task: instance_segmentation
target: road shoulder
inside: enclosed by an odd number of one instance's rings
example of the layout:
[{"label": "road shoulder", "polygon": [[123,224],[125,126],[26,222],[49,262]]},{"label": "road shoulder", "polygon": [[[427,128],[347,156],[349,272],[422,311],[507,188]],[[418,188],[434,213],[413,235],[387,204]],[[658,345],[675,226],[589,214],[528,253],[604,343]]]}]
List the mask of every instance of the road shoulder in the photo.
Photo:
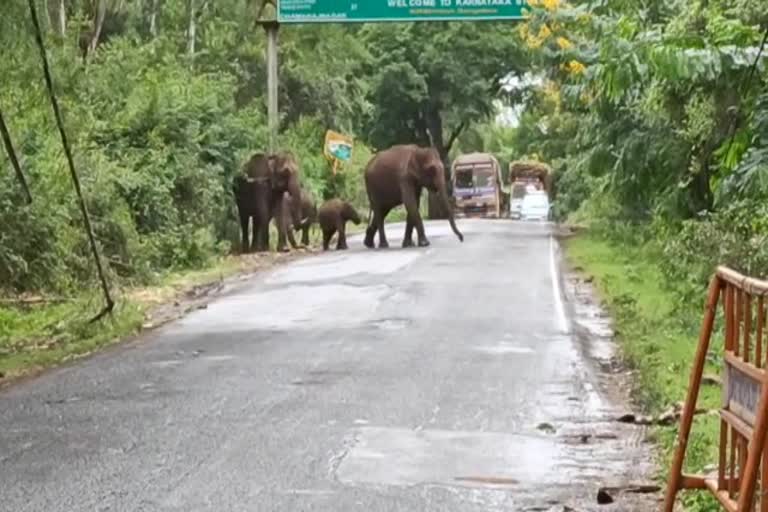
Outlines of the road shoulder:
[{"label": "road shoulder", "polygon": [[580,234],[561,238],[561,246],[563,253],[561,281],[572,334],[587,363],[591,365],[601,394],[614,408],[606,419],[607,433],[602,433],[603,437],[615,437],[615,441],[625,447],[627,457],[636,459],[620,482],[601,483],[595,503],[601,500],[612,500],[611,505],[604,509],[623,510],[653,510],[658,508],[663,488],[663,476],[660,471],[655,434],[657,427],[646,423],[652,423],[656,417],[642,414],[648,410],[637,398],[638,376],[626,358],[621,337],[617,331],[616,321],[612,316],[612,311],[603,301],[602,290],[590,270],[579,257],[581,253],[573,248],[584,235]]},{"label": "road shoulder", "polygon": [[170,273],[155,285],[119,289],[113,315],[95,323],[89,322],[101,304],[101,295],[89,293],[69,300],[54,300],[25,297],[22,301],[0,305],[0,390],[37,376],[50,369],[77,361],[121,344],[142,339],[142,335],[198,309],[204,309],[210,301],[256,275],[277,266],[318,254],[318,249],[313,248],[283,253],[271,253],[228,256],[203,269]]}]

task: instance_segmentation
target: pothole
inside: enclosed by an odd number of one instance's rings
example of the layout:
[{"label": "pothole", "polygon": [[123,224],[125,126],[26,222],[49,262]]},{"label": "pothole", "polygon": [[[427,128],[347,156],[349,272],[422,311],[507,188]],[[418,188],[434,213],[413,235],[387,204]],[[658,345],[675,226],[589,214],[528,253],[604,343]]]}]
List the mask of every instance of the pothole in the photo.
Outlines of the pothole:
[{"label": "pothole", "polygon": [[321,385],[325,383],[325,381],[318,379],[305,379],[301,380],[295,380],[291,382],[292,385],[297,386],[314,386]]}]

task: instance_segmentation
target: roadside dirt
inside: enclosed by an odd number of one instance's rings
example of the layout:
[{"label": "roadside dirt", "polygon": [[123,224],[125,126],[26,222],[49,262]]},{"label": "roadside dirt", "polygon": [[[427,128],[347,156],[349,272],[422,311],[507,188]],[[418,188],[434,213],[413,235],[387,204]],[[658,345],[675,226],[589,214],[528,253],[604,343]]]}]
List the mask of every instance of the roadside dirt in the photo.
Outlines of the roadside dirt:
[{"label": "roadside dirt", "polygon": [[192,311],[206,308],[208,303],[240,283],[249,279],[255,274],[289,262],[319,254],[320,250],[316,248],[307,248],[285,253],[274,253],[274,252],[233,256],[236,261],[236,268],[229,276],[205,279],[193,284],[181,284],[135,290],[127,294],[128,298],[146,306],[142,331],[154,329],[182,317]]},{"label": "roadside dirt", "polygon": [[[138,340],[143,339],[143,334],[182,317],[192,311],[206,308],[209,302],[260,272],[292,261],[317,255],[321,252],[319,248],[312,247],[292,251],[288,253],[259,253],[230,256],[218,271],[214,269],[180,276],[170,284],[165,285],[123,290],[117,294],[118,300],[126,300],[139,305],[144,309],[144,317],[139,331],[114,340],[94,350],[75,355],[70,355],[65,359],[49,364],[29,367],[11,375],[0,374],[0,391],[37,377],[52,369],[65,366]],[[14,299],[13,303],[36,304],[51,301],[35,297],[25,297]]]},{"label": "roadside dirt", "polygon": [[[560,429],[564,442],[594,446],[593,456],[608,467],[616,468],[609,480],[594,483],[594,501],[590,503],[577,502],[558,505],[549,511],[649,511],[658,509],[663,498],[663,483],[656,480],[658,469],[655,459],[655,449],[648,439],[649,430],[655,422],[651,420],[638,422],[627,421],[632,418],[644,418],[633,411],[639,408],[632,398],[633,374],[622,363],[610,317],[601,306],[590,278],[581,275],[574,269],[564,268],[562,286],[572,322],[571,329],[595,378],[597,390],[604,402],[601,412],[602,418],[584,420]],[[567,228],[560,228],[558,235],[567,237],[571,230]],[[663,421],[675,421],[667,418]]]}]

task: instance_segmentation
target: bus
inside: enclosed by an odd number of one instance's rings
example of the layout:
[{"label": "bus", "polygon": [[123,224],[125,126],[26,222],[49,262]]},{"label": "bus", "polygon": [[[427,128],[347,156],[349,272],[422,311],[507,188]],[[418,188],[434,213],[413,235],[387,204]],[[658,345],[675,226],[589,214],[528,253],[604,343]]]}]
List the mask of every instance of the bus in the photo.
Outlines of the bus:
[{"label": "bus", "polygon": [[502,182],[500,165],[494,156],[488,153],[473,153],[461,155],[452,163],[451,174],[455,211],[456,216],[499,218],[505,213],[502,209]]}]

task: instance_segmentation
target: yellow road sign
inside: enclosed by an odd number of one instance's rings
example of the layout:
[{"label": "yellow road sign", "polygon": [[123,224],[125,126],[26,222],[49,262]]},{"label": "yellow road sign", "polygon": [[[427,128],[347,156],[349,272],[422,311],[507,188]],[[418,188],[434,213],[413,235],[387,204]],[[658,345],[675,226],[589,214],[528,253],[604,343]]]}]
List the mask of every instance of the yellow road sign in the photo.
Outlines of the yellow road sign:
[{"label": "yellow road sign", "polygon": [[324,152],[325,157],[331,162],[336,161],[343,163],[348,161],[352,158],[353,139],[350,137],[340,133],[328,130],[325,137]]}]

